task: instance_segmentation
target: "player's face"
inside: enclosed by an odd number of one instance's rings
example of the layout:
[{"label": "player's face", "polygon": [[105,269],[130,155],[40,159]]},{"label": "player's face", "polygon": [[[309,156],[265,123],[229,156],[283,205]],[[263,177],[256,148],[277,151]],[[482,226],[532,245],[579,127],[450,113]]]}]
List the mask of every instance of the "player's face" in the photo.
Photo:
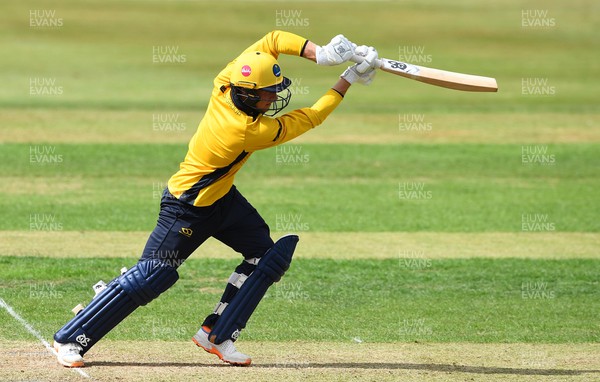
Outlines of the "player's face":
[{"label": "player's face", "polygon": [[258,89],[257,93],[261,99],[260,101],[256,103],[255,107],[262,112],[264,112],[268,111],[273,101],[274,102],[277,98],[277,93],[271,92],[264,90]]}]

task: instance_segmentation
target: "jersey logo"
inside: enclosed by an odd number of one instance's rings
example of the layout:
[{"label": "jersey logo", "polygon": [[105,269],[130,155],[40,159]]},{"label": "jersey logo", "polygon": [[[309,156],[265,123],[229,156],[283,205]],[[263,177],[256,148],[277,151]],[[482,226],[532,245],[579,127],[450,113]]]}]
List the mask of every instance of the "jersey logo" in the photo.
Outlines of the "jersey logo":
[{"label": "jersey logo", "polygon": [[193,232],[194,231],[190,228],[182,227],[179,232],[180,233],[188,238],[192,236]]},{"label": "jersey logo", "polygon": [[241,70],[241,74],[245,77],[247,77],[251,74],[252,70],[250,66],[248,65],[244,65]]}]

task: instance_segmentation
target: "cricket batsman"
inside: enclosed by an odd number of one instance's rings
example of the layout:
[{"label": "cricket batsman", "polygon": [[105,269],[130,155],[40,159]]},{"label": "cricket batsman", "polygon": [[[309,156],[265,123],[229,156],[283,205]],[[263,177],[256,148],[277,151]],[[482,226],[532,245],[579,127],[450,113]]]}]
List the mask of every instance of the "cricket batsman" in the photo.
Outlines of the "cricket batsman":
[{"label": "cricket batsman", "polygon": [[[375,48],[355,45],[342,35],[335,36],[326,46],[319,46],[300,36],[285,31],[272,31],[249,47],[222,70],[214,80],[214,88],[205,114],[190,142],[187,154],[178,171],[170,179],[162,197],[157,224],[149,238],[138,263],[113,280],[82,310],[54,335],[54,345],[59,363],[67,367],[84,367],[83,356],[91,347],[137,308],[147,304],[171,287],[179,279],[177,269],[208,237],[213,237],[240,253],[244,258],[230,276],[222,296],[212,313],[207,316],[192,339],[196,345],[217,356],[223,361],[235,365],[249,365],[252,358],[237,351],[234,343],[269,287],[280,280],[290,265],[298,238],[295,234],[284,236],[275,242],[271,239],[269,227],[257,211],[233,185],[235,175],[254,152],[287,142],[321,124],[340,103],[352,83],[370,84],[375,76],[374,65],[377,55]],[[289,103],[291,81],[285,77],[277,59],[280,54],[300,56],[326,66],[344,64],[356,54],[364,57],[364,62],[348,67],[333,86],[310,107],[295,110],[275,118]]]}]

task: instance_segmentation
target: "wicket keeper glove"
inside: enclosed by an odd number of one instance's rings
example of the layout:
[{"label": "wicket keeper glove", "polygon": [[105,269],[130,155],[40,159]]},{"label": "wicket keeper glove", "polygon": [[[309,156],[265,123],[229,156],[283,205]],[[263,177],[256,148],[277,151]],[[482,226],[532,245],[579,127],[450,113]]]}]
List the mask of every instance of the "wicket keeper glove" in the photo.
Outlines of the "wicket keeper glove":
[{"label": "wicket keeper glove", "polygon": [[345,72],[340,76],[351,84],[358,83],[368,86],[373,80],[376,74],[375,67],[376,61],[378,57],[378,54],[375,48],[364,46],[356,47],[355,54],[364,58],[363,62],[347,68]]},{"label": "wicket keeper glove", "polygon": [[317,64],[325,66],[334,66],[345,62],[351,59],[354,54],[354,49],[357,45],[352,43],[341,34],[336,36],[325,46],[316,46],[316,60]]}]

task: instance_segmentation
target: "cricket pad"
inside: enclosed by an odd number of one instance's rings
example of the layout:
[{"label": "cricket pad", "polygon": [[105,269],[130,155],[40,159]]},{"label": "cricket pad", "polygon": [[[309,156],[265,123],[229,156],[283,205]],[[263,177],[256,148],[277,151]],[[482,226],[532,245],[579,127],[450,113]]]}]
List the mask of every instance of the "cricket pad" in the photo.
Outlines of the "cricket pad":
[{"label": "cricket pad", "polygon": [[239,335],[240,331],[245,327],[248,320],[265,294],[268,289],[273,283],[278,282],[289,268],[295,248],[300,238],[295,235],[288,235],[279,239],[265,254],[260,260],[255,270],[248,278],[225,309],[210,332],[209,339],[212,343],[219,344],[230,339],[235,341]]},{"label": "cricket pad", "polygon": [[77,343],[83,347],[81,354],[85,354],[91,347],[137,308],[147,304],[169,288],[177,281],[179,276],[176,269],[155,259],[139,262],[125,273],[109,283],[106,289],[101,292],[81,311],[58,331],[54,336],[55,341],[62,343]]}]

